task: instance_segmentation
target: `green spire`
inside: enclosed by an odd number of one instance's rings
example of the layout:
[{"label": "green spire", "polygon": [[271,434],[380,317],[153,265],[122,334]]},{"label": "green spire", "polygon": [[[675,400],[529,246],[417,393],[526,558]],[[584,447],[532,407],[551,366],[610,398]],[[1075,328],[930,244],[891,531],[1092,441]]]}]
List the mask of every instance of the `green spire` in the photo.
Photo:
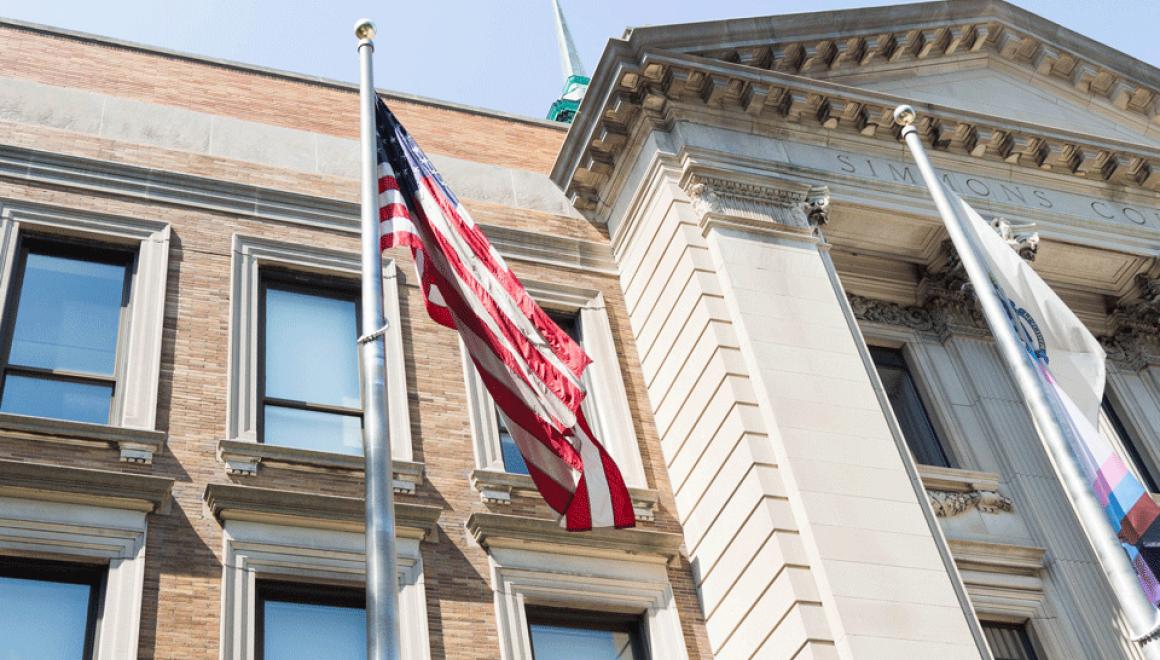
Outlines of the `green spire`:
[{"label": "green spire", "polygon": [[556,23],[558,44],[560,51],[562,69],[565,81],[560,97],[552,105],[547,116],[550,120],[566,123],[571,123],[586,92],[590,79],[585,72],[558,0],[552,0]]}]

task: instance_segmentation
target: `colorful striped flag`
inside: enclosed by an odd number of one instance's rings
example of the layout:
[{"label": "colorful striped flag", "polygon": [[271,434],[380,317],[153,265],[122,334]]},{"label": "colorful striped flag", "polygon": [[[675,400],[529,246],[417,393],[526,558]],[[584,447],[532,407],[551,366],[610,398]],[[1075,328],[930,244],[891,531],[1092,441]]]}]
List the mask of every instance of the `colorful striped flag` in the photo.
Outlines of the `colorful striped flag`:
[{"label": "colorful striped flag", "polygon": [[568,530],[578,531],[598,527],[630,527],[636,525],[632,503],[620,471],[591,430],[580,407],[585,394],[581,376],[591,359],[534,301],[436,171],[435,167],[380,98],[378,104],[380,218],[382,222],[382,248],[410,246],[428,313],[438,324],[457,330],[488,391],[492,395],[542,497],[562,518]]},{"label": "colorful striped flag", "polygon": [[971,240],[978,247],[999,298],[1004,304],[1009,321],[1026,348],[1027,356],[1040,380],[1057,417],[1063,424],[1069,447],[1132,563],[1144,592],[1153,605],[1160,604],[1160,523],[1160,508],[1137,478],[1130,471],[1106,437],[1099,432],[1099,417],[1105,382],[1105,353],[1096,339],[1068,307],[1034,271],[1025,263],[972,207],[944,186],[945,191]]}]

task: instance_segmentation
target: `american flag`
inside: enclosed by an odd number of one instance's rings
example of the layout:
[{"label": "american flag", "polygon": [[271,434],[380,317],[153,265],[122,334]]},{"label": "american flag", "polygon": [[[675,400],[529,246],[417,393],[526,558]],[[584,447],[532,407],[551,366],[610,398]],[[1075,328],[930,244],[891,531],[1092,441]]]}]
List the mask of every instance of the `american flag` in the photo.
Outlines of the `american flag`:
[{"label": "american flag", "polygon": [[380,98],[377,107],[380,210],[383,249],[399,246],[411,247],[428,313],[439,324],[458,331],[470,357],[497,406],[528,467],[529,473],[543,498],[561,516],[568,530],[581,531],[596,527],[630,527],[636,525],[632,503],[619,469],[590,429],[580,406],[585,395],[581,374],[592,360],[534,301],[436,171],[431,162]]}]

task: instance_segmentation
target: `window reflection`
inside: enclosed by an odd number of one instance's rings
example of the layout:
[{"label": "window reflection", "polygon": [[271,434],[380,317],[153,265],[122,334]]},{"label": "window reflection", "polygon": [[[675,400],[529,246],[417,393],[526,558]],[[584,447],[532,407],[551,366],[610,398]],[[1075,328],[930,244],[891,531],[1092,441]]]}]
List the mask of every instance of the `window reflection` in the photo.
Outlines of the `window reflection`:
[{"label": "window reflection", "polygon": [[22,249],[14,283],[10,335],[0,408],[3,412],[95,423],[108,423],[116,387],[117,354],[123,309],[128,303],[128,275],[132,255],[123,252],[31,240]]},{"label": "window reflection", "polygon": [[2,560],[0,567],[0,658],[66,660],[89,658],[92,653],[97,605],[100,588],[100,570],[51,562]]},{"label": "window reflection", "polygon": [[358,319],[354,290],[284,281],[275,277],[263,282],[263,325],[262,442],[301,449],[356,455],[362,455],[361,429],[362,415],[356,339]]},{"label": "window reflection", "polygon": [[366,635],[365,598],[362,590],[351,590],[315,585],[301,585],[277,583],[260,583],[258,589],[257,620],[260,627],[256,650],[259,660],[317,660],[321,658],[340,658],[344,660],[356,660],[366,657]]},{"label": "window reflection", "polygon": [[536,660],[647,660],[648,655],[640,631],[641,625],[638,617],[545,608],[528,610],[529,631],[533,648],[533,654]]}]

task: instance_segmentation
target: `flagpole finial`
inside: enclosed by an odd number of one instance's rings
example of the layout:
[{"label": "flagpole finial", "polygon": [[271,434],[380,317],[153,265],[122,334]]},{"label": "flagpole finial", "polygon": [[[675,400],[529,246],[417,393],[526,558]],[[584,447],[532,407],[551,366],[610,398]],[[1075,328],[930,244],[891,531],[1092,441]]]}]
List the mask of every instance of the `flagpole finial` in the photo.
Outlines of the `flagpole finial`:
[{"label": "flagpole finial", "polygon": [[362,42],[368,42],[373,40],[376,34],[376,29],[374,24],[370,19],[362,18],[355,22],[354,30],[355,36]]},{"label": "flagpole finial", "polygon": [[893,117],[896,123],[904,127],[912,125],[916,118],[916,112],[912,106],[903,104],[896,107],[893,113]]}]

